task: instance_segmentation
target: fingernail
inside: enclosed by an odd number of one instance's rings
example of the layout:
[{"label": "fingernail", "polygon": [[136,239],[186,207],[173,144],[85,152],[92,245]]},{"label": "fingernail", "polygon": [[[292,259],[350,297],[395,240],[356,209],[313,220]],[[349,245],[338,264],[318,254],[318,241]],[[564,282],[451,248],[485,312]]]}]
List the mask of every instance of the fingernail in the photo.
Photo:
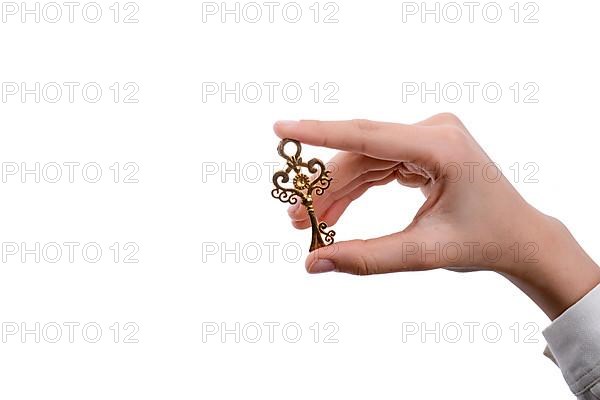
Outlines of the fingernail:
[{"label": "fingernail", "polygon": [[277,126],[288,127],[292,127],[298,124],[298,121],[292,120],[279,120],[281,121],[277,121],[276,124]]},{"label": "fingernail", "polygon": [[322,273],[331,272],[335,270],[335,265],[331,260],[323,259],[319,259],[309,266],[308,272],[312,274],[317,274]]},{"label": "fingernail", "polygon": [[296,214],[300,207],[300,203],[299,202],[295,204],[290,206],[288,209],[288,214],[293,217]]}]

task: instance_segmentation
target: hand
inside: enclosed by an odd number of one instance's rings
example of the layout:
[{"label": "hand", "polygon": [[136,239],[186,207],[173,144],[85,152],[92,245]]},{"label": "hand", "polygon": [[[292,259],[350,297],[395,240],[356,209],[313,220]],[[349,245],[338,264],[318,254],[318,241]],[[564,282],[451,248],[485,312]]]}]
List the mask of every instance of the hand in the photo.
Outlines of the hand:
[{"label": "hand", "polygon": [[[295,139],[307,144],[342,150],[329,162],[334,166],[331,187],[324,195],[313,199],[317,218],[334,225],[350,204],[373,186],[386,184],[394,180],[406,186],[421,188],[427,199],[405,230],[379,238],[341,242],[312,252],[307,259],[307,270],[312,273],[335,271],[358,275],[444,268],[460,271],[489,270],[497,272],[509,278],[529,295],[553,318],[576,301],[600,282],[600,270],[578,245],[560,222],[539,212],[525,201],[495,166],[458,118],[450,114],[440,114],[413,125],[360,120],[336,122],[304,121],[280,121],[273,127],[278,137]],[[310,224],[305,210],[298,206],[292,206],[289,211],[294,226],[300,229],[308,228]]]}]

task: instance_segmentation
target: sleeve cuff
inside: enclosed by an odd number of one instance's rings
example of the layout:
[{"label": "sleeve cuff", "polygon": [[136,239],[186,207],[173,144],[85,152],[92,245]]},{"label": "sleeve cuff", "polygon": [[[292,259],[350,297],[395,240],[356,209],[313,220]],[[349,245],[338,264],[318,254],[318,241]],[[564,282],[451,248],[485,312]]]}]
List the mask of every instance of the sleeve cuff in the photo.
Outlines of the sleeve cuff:
[{"label": "sleeve cuff", "polygon": [[543,331],[552,359],[560,368],[566,381],[573,393],[577,395],[587,390],[600,380],[600,284],[579,301],[568,309],[556,319]]}]

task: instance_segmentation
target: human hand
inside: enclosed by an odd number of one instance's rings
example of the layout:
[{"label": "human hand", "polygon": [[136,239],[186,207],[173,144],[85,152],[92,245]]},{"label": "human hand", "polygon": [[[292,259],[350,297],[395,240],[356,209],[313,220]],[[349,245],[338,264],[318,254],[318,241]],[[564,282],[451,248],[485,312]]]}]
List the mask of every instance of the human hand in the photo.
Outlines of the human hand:
[{"label": "human hand", "polygon": [[[334,225],[350,204],[373,186],[386,184],[395,180],[406,186],[421,188],[427,198],[410,225],[403,230],[380,238],[339,242],[311,253],[305,262],[310,273],[337,271],[358,275],[444,268],[460,271],[491,270],[505,275],[521,288],[551,315],[571,304],[600,282],[599,269],[578,245],[560,222],[541,213],[527,203],[495,166],[458,118],[450,114],[439,114],[417,124],[409,125],[361,120],[334,122],[308,121],[280,121],[273,127],[278,137],[296,139],[302,143],[342,150],[329,163],[334,165],[330,190],[313,200],[317,218]],[[298,229],[308,228],[310,224],[305,210],[297,205],[288,210],[293,224]],[[586,272],[575,280],[568,272],[576,266]],[[576,290],[557,290],[567,277]],[[569,269],[557,264],[557,258],[571,261]]]}]

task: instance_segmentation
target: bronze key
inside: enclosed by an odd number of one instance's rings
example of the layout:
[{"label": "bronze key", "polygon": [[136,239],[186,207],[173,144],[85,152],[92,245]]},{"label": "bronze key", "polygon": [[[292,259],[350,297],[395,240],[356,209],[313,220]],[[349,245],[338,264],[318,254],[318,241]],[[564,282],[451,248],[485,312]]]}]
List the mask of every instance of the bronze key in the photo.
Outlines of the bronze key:
[{"label": "bronze key", "polygon": [[[271,192],[273,197],[285,203],[296,204],[300,198],[302,204],[306,207],[310,219],[312,230],[312,238],[310,248],[311,252],[319,248],[332,244],[334,241],[335,232],[332,230],[326,232],[327,224],[324,222],[318,222],[314,212],[313,201],[313,195],[322,195],[330,185],[332,178],[328,177],[331,172],[326,169],[325,165],[321,160],[314,158],[304,163],[301,157],[301,143],[292,139],[283,139],[278,146],[278,154],[287,161],[286,169],[276,172],[273,176],[273,183],[276,187]],[[286,154],[284,147],[289,143],[295,145],[296,149],[295,154],[291,156]],[[293,187],[285,187],[282,185],[289,182],[293,170]],[[303,173],[302,169],[307,170],[310,175],[315,177],[311,180],[307,174]]]}]

